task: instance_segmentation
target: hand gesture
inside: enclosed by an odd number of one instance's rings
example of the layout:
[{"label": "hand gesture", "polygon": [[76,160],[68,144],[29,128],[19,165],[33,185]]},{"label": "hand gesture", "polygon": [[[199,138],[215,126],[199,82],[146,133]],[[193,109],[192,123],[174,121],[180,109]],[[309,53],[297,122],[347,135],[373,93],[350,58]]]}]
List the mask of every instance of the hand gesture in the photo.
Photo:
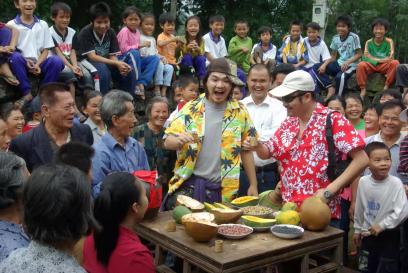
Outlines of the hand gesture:
[{"label": "hand gesture", "polygon": [[347,62],[343,63],[343,65],[341,67],[342,72],[348,71],[346,70],[348,69],[350,65],[349,62]]},{"label": "hand gesture", "polygon": [[82,77],[83,75],[82,71],[80,67],[76,65],[77,66],[73,66],[72,69],[74,73],[77,77]]},{"label": "hand gesture", "polygon": [[150,47],[151,46],[151,42],[149,41],[145,41],[142,43],[142,47]]},{"label": "hand gesture", "polygon": [[127,64],[125,62],[119,61],[117,64],[118,69],[120,73],[122,76],[126,76],[131,70],[131,67]]},{"label": "hand gesture", "polygon": [[181,149],[185,144],[189,143],[193,143],[194,141],[194,137],[190,134],[185,133],[181,133],[176,137],[176,141],[179,148],[177,149]]},{"label": "hand gesture", "polygon": [[380,226],[375,224],[376,225],[372,225],[374,226],[370,227],[368,231],[373,235],[376,236],[378,236],[383,230]]}]

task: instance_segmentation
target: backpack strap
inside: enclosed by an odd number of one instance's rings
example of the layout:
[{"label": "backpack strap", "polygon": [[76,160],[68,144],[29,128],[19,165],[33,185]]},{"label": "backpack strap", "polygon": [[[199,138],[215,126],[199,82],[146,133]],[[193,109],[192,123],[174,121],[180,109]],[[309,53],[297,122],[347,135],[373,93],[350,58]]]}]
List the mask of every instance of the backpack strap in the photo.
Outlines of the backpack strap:
[{"label": "backpack strap", "polygon": [[326,139],[328,147],[328,161],[327,174],[330,181],[333,181],[335,178],[335,173],[337,158],[336,160],[335,147],[332,127],[331,116],[332,112],[329,112],[326,119]]}]

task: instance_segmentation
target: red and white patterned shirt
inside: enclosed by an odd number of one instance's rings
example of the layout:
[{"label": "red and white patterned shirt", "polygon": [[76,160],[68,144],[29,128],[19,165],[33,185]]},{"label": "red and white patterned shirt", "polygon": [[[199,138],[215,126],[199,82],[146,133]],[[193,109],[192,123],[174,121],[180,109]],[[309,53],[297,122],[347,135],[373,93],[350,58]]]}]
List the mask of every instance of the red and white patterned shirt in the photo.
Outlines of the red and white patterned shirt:
[{"label": "red and white patterned shirt", "polygon": [[[318,190],[322,188],[326,188],[330,182],[327,175],[328,159],[328,149],[325,131],[326,121],[329,109],[318,103],[304,131],[302,136],[298,138],[300,127],[298,117],[287,117],[275,134],[269,141],[265,143],[270,152],[270,156],[275,158],[280,161],[283,168],[281,176],[282,186],[282,197],[285,202],[295,202],[299,206],[302,204],[303,200],[312,195]],[[336,111],[331,114],[333,136],[336,149],[336,154],[340,155],[340,153],[347,154],[351,151],[358,148],[363,149],[365,145],[364,141],[346,118]],[[329,203],[332,213],[332,218],[339,219],[341,211],[340,208],[340,198],[338,195]]]}]

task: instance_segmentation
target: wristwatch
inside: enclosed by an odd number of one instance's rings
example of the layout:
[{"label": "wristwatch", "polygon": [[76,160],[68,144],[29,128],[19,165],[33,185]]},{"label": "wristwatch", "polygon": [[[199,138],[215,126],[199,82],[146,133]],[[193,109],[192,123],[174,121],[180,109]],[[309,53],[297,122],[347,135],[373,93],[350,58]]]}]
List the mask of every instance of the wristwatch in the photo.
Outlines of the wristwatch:
[{"label": "wristwatch", "polygon": [[324,198],[327,200],[331,200],[333,197],[333,193],[328,190],[325,190],[323,194]]}]

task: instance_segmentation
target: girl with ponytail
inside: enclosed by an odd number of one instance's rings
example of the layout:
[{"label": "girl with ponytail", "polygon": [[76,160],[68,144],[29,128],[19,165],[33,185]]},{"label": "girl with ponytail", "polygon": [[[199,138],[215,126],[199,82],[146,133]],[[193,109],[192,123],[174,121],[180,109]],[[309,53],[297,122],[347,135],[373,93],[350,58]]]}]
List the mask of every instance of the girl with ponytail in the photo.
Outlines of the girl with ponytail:
[{"label": "girl with ponytail", "polygon": [[123,172],[118,172],[107,176],[102,183],[102,189],[94,204],[94,214],[96,219],[102,227],[100,231],[96,231],[91,235],[86,238],[84,245],[84,268],[90,273],[119,273],[123,272],[130,273],[151,273],[155,272],[153,263],[153,259],[149,251],[140,241],[140,240],[133,230],[136,225],[142,220],[146,211],[148,204],[145,189],[139,180],[129,173]]}]

